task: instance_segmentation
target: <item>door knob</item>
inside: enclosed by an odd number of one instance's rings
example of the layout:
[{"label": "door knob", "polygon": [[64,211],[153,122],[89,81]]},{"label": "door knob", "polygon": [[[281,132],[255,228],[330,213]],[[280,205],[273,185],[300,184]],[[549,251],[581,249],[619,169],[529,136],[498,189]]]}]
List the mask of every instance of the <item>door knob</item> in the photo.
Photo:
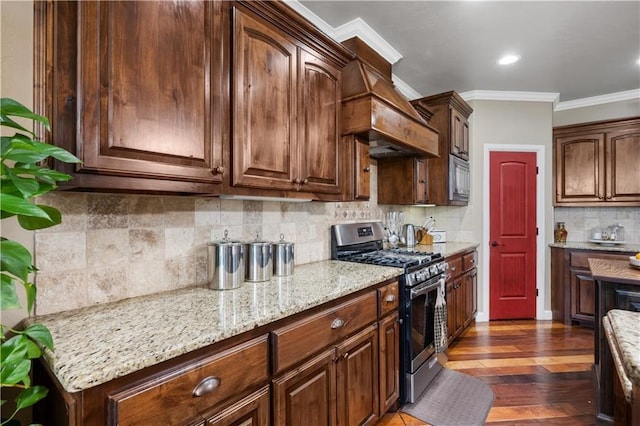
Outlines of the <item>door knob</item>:
[{"label": "door knob", "polygon": [[501,244],[496,241],[492,241],[491,244],[492,248],[493,247],[501,246],[503,244]]}]

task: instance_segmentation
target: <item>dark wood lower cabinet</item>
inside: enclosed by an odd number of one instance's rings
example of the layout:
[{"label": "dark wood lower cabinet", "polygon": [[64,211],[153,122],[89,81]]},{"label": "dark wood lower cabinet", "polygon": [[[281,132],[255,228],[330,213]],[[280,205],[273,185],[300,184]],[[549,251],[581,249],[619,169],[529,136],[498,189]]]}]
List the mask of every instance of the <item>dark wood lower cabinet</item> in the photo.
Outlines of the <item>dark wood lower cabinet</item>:
[{"label": "dark wood lower cabinet", "polygon": [[380,402],[380,415],[388,411],[394,404],[398,400],[400,392],[399,386],[400,368],[400,357],[399,353],[400,339],[399,331],[398,312],[394,310],[394,313],[386,317],[379,322],[379,351],[380,373],[379,378],[380,390],[379,394]]},{"label": "dark wood lower cabinet", "polygon": [[553,320],[562,322],[566,325],[578,324],[590,327],[594,327],[595,303],[595,284],[588,266],[588,258],[615,260],[626,260],[636,252],[575,249],[569,248],[551,247],[551,296],[552,316]]},{"label": "dark wood lower cabinet", "polygon": [[336,424],[336,374],[335,349],[332,348],[316,356],[298,368],[283,375],[273,381],[274,397],[274,426],[294,425],[321,426]]},{"label": "dark wood lower cabinet", "polygon": [[33,379],[50,389],[50,395],[34,409],[34,420],[49,425],[125,425],[236,426],[301,425],[310,426],[373,425],[399,398],[399,382],[398,280],[389,280],[356,293],[221,341],[215,344],[76,393],[69,393],[63,390],[46,365],[37,364]]},{"label": "dark wood lower cabinet", "polygon": [[477,251],[472,251],[452,256],[445,259],[449,266],[446,278],[446,294],[447,312],[448,342],[449,344],[458,336],[462,333],[464,329],[472,323],[477,313]]},{"label": "dark wood lower cabinet", "polygon": [[233,405],[207,419],[206,423],[197,423],[209,426],[260,426],[269,424],[270,408],[269,386],[266,386],[258,391],[239,401]]}]

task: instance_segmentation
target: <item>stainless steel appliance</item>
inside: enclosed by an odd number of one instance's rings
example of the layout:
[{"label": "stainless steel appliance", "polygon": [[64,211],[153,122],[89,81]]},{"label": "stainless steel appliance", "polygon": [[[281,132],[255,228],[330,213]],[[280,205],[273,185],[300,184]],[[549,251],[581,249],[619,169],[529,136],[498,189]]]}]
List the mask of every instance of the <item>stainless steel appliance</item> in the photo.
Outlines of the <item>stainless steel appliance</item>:
[{"label": "stainless steel appliance", "polygon": [[449,155],[449,163],[450,161],[449,170],[449,200],[454,201],[460,201],[467,202],[469,201],[470,187],[470,177],[469,164],[468,162],[453,155]]},{"label": "stainless steel appliance", "polygon": [[444,274],[448,266],[440,253],[426,252],[410,247],[387,249],[383,248],[384,228],[381,222],[369,222],[335,225],[331,226],[331,251],[332,259],[402,268],[405,272],[400,278],[400,316],[401,402],[415,402],[442,367],[441,362],[447,362],[445,353],[436,354],[434,345],[435,327],[435,307],[437,291],[444,283]]}]

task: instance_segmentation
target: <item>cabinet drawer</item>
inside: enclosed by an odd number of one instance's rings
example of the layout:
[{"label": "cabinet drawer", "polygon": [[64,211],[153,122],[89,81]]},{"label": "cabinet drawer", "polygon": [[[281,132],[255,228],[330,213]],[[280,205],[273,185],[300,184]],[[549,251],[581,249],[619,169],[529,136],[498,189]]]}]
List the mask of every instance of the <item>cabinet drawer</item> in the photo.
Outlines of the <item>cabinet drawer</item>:
[{"label": "cabinet drawer", "polygon": [[376,292],[372,291],[350,301],[305,318],[292,324],[273,331],[274,357],[274,373],[280,372],[297,363],[326,347],[340,340],[377,320],[377,307]]},{"label": "cabinet drawer", "polygon": [[572,252],[571,255],[570,265],[573,267],[589,269],[588,258],[592,258],[614,260],[628,260],[628,254],[607,254],[599,252]]},{"label": "cabinet drawer", "polygon": [[460,275],[463,271],[463,261],[461,256],[457,256],[446,260],[449,266],[448,269],[446,280],[452,279]]},{"label": "cabinet drawer", "polygon": [[398,308],[399,301],[398,300],[398,282],[396,281],[376,290],[378,293],[378,302],[379,306],[378,315],[382,316],[389,312]]},{"label": "cabinet drawer", "polygon": [[[228,349],[220,353],[171,372],[142,384],[108,396],[109,424],[125,425],[160,424],[172,424],[183,423],[197,416],[204,411],[231,397],[268,380],[268,335],[260,337]],[[201,396],[195,396],[196,388],[202,392]]]},{"label": "cabinet drawer", "polygon": [[477,266],[477,253],[475,250],[474,252],[466,254],[462,257],[463,271],[467,271]]}]

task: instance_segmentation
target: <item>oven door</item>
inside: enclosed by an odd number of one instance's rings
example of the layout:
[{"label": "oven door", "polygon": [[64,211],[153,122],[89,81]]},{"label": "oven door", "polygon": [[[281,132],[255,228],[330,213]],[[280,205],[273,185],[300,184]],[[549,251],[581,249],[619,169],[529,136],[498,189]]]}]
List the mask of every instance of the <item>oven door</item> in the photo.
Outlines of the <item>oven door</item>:
[{"label": "oven door", "polygon": [[411,351],[410,369],[409,373],[413,373],[417,371],[419,367],[435,353],[434,340],[435,329],[434,325],[435,317],[435,306],[440,282],[440,278],[433,278],[410,289],[409,294],[411,299],[410,308],[410,336],[408,336],[410,340],[409,346]]}]

